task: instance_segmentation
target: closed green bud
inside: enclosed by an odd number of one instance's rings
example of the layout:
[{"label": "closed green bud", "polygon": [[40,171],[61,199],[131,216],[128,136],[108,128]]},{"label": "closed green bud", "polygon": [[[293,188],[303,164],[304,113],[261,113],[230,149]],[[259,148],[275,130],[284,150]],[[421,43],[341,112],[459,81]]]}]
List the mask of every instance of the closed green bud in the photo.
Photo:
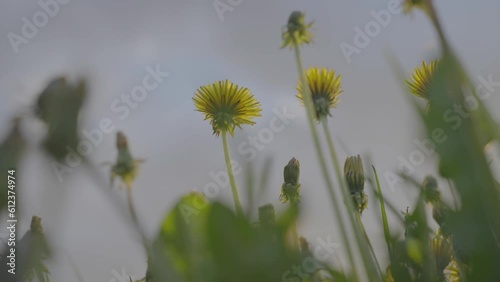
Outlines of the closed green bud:
[{"label": "closed green bud", "polygon": [[408,206],[405,213],[403,211],[404,219],[405,232],[404,234],[406,239],[414,238],[418,238],[420,230],[418,222],[416,216],[410,212],[409,211]]},{"label": "closed green bud", "polygon": [[258,211],[259,215],[259,221],[261,226],[263,227],[267,227],[274,226],[276,222],[275,212],[274,207],[272,204],[266,204],[268,205],[261,206]]},{"label": "closed green bud", "polygon": [[33,216],[32,219],[30,226],[30,230],[33,232],[39,232],[43,233],[43,227],[41,223],[41,218],[37,216]]},{"label": "closed green bud", "polygon": [[344,170],[344,174],[348,187],[350,191],[351,195],[357,193],[362,192],[364,189],[365,179],[363,166],[361,157],[358,155],[356,156],[352,156],[347,158],[345,162]]},{"label": "closed green bud", "polygon": [[282,34],[283,43],[282,48],[288,47],[292,48],[296,45],[298,46],[311,43],[313,38],[313,34],[310,31],[313,23],[305,23],[305,14],[299,11],[294,11],[290,16]]},{"label": "closed green bud", "polygon": [[441,201],[441,197],[440,193],[438,189],[437,180],[432,176],[427,176],[424,180],[422,184],[422,187],[424,195],[425,201],[429,203],[436,203]]},{"label": "closed green bud", "polygon": [[354,204],[355,211],[361,214],[367,208],[368,202],[367,196],[364,190],[365,179],[363,165],[361,157],[358,155],[356,156],[352,156],[347,158],[345,162],[344,169],[344,176],[352,199]]},{"label": "closed green bud", "polygon": [[116,135],[116,145],[118,152],[116,163],[112,166],[111,185],[113,185],[114,179],[115,177],[119,177],[123,184],[130,189],[139,171],[139,164],[144,161],[140,160],[134,159],[129,149],[128,142],[126,137],[123,132],[119,131]]},{"label": "closed green bud", "polygon": [[300,202],[300,185],[299,181],[300,171],[300,164],[298,160],[293,157],[289,162],[284,168],[284,182],[282,186],[282,192],[281,190],[280,200],[284,203],[290,200],[292,202]]},{"label": "closed green bud", "polygon": [[300,171],[300,164],[298,160],[294,158],[293,157],[285,167],[284,170],[284,183],[290,184],[293,185],[297,185],[299,181]]}]

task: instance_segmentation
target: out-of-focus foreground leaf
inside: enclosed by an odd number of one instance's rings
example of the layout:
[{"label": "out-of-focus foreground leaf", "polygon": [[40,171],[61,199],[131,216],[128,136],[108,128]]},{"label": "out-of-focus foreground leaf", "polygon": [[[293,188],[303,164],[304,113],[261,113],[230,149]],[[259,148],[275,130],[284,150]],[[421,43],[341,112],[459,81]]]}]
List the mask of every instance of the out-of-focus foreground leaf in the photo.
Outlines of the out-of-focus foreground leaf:
[{"label": "out-of-focus foreground leaf", "polygon": [[68,147],[76,152],[78,143],[78,116],[86,96],[86,85],[84,81],[80,81],[77,85],[72,85],[67,82],[65,78],[58,78],[49,83],[39,96],[36,105],[36,113],[39,118],[47,124],[48,132],[43,144],[48,153],[57,160],[63,159],[69,152]]},{"label": "out-of-focus foreground leaf", "polygon": [[495,281],[500,275],[500,247],[499,243],[500,233],[500,192],[496,189],[494,179],[483,152],[486,139],[491,138],[495,133],[486,134],[480,130],[485,128],[492,129],[495,125],[484,125],[488,120],[489,115],[484,107],[478,107],[475,111],[471,111],[461,117],[459,122],[452,122],[444,116],[457,107],[464,107],[466,95],[467,80],[465,72],[458,61],[449,50],[445,49],[445,53],[441,63],[437,70],[429,90],[430,108],[428,115],[423,115],[428,132],[431,137],[435,130],[442,130],[447,141],[436,144],[436,149],[440,156],[440,170],[442,175],[453,181],[462,199],[461,209],[450,215],[448,224],[453,235],[453,240],[457,258],[468,266],[468,275],[469,281]]},{"label": "out-of-focus foreground leaf", "polygon": [[[251,223],[246,219],[236,215],[228,208],[218,203],[209,203],[205,197],[199,194],[194,193],[184,197],[166,217],[163,223],[160,234],[154,244],[153,252],[156,253],[150,263],[149,281],[204,281],[208,282],[231,281],[281,281],[284,274],[298,263],[298,255],[287,246],[285,236],[291,219],[296,218],[296,211],[289,212],[275,224],[256,225]],[[169,280],[157,279],[156,277],[164,277],[168,274]],[[164,274],[157,274],[160,270]]]},{"label": "out-of-focus foreground leaf", "polygon": [[40,282],[50,282],[50,273],[44,262],[50,255],[50,250],[42,226],[40,217],[33,216],[30,229],[22,238],[22,239],[16,242],[16,265],[15,276],[7,271],[9,266],[7,264],[4,260],[8,255],[10,251],[10,247],[6,247],[2,255],[0,262],[2,264],[0,276],[0,281],[10,281],[14,282],[21,281],[34,281],[35,277]]}]

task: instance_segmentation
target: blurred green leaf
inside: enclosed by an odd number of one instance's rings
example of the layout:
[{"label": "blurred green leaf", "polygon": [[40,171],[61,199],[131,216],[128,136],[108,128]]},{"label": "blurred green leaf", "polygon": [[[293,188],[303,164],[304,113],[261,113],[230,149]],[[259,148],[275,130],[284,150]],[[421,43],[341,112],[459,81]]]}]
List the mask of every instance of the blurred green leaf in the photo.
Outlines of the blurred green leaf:
[{"label": "blurred green leaf", "polygon": [[176,206],[166,217],[162,224],[160,234],[156,241],[156,246],[161,245],[166,254],[176,270],[182,278],[182,281],[213,281],[213,265],[208,247],[207,231],[207,222],[212,206],[203,195],[196,193],[192,193],[182,198]]},{"label": "blurred green leaf", "polygon": [[284,239],[283,233],[274,233],[280,235],[276,236],[260,228],[253,228],[249,222],[245,219],[237,216],[228,208],[220,204],[214,204],[211,210],[209,218],[209,231],[210,249],[216,263],[217,271],[217,281],[239,281],[243,282],[248,281],[281,281],[287,270],[290,270],[294,264],[293,254],[287,249]]},{"label": "blurred green leaf", "polygon": [[77,85],[72,85],[67,82],[65,78],[57,78],[51,82],[41,93],[38,98],[36,106],[36,113],[39,118],[47,124],[48,130],[47,135],[42,144],[49,154],[57,160],[63,159],[71,150],[77,154],[77,147],[79,139],[78,134],[78,120],[79,114],[86,96],[86,85],[84,81],[80,81]]}]

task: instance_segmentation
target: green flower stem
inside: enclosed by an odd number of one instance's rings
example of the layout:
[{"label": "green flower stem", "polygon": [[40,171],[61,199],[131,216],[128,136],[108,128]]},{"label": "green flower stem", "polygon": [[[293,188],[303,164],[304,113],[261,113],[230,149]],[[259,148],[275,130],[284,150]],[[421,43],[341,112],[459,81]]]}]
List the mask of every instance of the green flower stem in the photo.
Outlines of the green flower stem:
[{"label": "green flower stem", "polygon": [[352,265],[355,281],[359,281],[358,276],[357,265],[354,259],[353,251],[348,239],[346,225],[342,216],[340,208],[336,200],[336,196],[333,187],[332,182],[321,147],[314,119],[314,108],[312,99],[312,95],[308,86],[308,83],[305,77],[300,55],[300,51],[297,42],[294,42],[294,49],[300,80],[304,88],[304,104],[305,104],[308,121],[311,131],[318,159],[319,159],[324,179],[329,189],[328,190],[334,209],[335,216],[340,225],[340,229],[344,245],[346,246],[349,260],[351,265]]},{"label": "green flower stem", "polygon": [[[297,229],[297,222],[296,220],[292,223],[291,227],[293,243],[294,248],[298,250],[300,247],[298,234]],[[291,200],[290,203],[291,209],[297,209],[299,205],[292,200]]]},{"label": "green flower stem", "polygon": [[[355,210],[350,196],[347,189],[338,159],[329,128],[327,124],[327,120],[325,117],[321,122],[323,127],[324,133],[326,137],[332,161],[334,165],[335,170],[344,201],[345,205],[347,206],[348,212],[348,216],[354,229],[355,237],[357,245],[360,250],[364,250],[369,247],[370,244],[367,235],[364,239],[361,234],[365,231],[363,231],[362,223],[358,224],[355,222],[354,215],[358,214]],[[379,279],[382,281],[382,276],[379,265],[373,253],[373,258],[370,259],[367,252],[361,251],[361,253],[365,266],[373,272],[375,272],[379,275]]]},{"label": "green flower stem", "polygon": [[148,240],[142,230],[136,211],[135,206],[133,202],[132,191],[132,187],[131,183],[126,185],[128,207],[130,212],[132,221],[137,228],[139,234],[148,257],[152,254],[153,254],[151,247],[151,246],[148,241]]},{"label": "green flower stem", "polygon": [[224,153],[227,170],[229,178],[233,196],[234,201],[237,214],[240,216],[244,215],[242,207],[239,196],[237,185],[235,180],[234,173],[230,156],[228,145],[227,137],[227,133],[226,131],[222,131],[222,137]]},{"label": "green flower stem", "polygon": [[377,262],[376,264],[378,274],[382,280],[383,275],[379,265],[376,258],[374,250],[368,236],[364,227],[364,225],[361,219],[361,216],[359,212],[355,212],[356,218],[359,224],[359,226],[362,232],[369,247],[371,256],[372,256],[373,261]]},{"label": "green flower stem", "polygon": [[128,205],[132,220],[137,223],[139,222],[138,218],[136,213],[135,206],[132,199],[132,186],[128,184],[126,185],[127,195],[127,199]]}]

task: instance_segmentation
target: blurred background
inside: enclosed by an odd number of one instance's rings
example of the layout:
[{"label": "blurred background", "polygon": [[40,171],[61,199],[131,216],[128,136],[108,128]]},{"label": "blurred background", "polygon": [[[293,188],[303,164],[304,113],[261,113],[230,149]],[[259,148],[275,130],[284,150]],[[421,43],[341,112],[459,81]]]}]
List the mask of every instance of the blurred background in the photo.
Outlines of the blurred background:
[{"label": "blurred background", "polygon": [[[368,155],[378,169],[385,195],[401,211],[411,204],[416,191],[403,182],[388,183],[386,177],[398,171],[398,166],[419,148],[414,140],[425,140],[423,128],[398,75],[406,76],[415,67],[440,55],[436,37],[427,19],[420,12],[408,17],[400,13],[393,14],[361,47],[355,43],[359,29],[364,30],[391,1],[384,0],[364,1],[218,0],[161,1],[145,0],[61,0],[5,1],[0,10],[0,136],[5,136],[10,128],[12,117],[33,108],[37,97],[52,79],[63,75],[73,82],[80,78],[88,79],[89,95],[80,118],[81,132],[95,132],[103,119],[111,120],[115,131],[102,134],[102,140],[94,146],[89,158],[106,178],[110,168],[101,164],[116,159],[115,132],[120,129],[126,133],[134,157],[146,159],[134,188],[134,197],[140,220],[150,238],[154,237],[165,214],[184,193],[203,190],[225,167],[221,143],[201,113],[195,112],[192,97],[199,86],[225,79],[249,88],[263,106],[263,115],[254,127],[239,129],[230,143],[233,157],[242,169],[238,176],[243,202],[248,202],[244,188],[246,172],[250,165],[259,176],[267,159],[272,158],[268,184],[257,196],[256,205],[272,203],[278,208],[283,166],[294,156],[301,161],[302,207],[298,232],[314,245],[318,240],[341,242],[321,176],[302,107],[296,98],[297,73],[293,53],[281,48],[281,30],[293,10],[303,10],[308,20],[314,20],[315,43],[303,49],[304,66],[323,66],[335,69],[342,77],[344,94],[330,124],[339,148],[340,159],[355,154]],[[146,268],[146,258],[136,234],[103,195],[87,170],[79,166],[58,178],[47,155],[37,147],[45,132],[43,124],[33,118],[23,121],[22,130],[31,145],[18,168],[20,235],[29,228],[31,216],[42,216],[45,231],[55,253],[49,265],[53,281],[76,281],[72,261],[87,281],[113,281],[117,272],[143,278]],[[460,1],[435,0],[436,5],[447,33],[473,78],[500,82],[500,38],[498,34],[500,2],[494,0]],[[373,238],[376,254],[385,262],[385,248],[376,199],[367,187],[370,203],[363,217],[368,234]],[[136,86],[140,86],[153,70],[163,73],[141,101],[126,101]],[[414,177],[420,181],[428,173],[436,174],[435,157],[431,152],[415,168]],[[496,86],[486,102],[496,118],[500,121],[500,87]],[[231,203],[230,187],[222,187],[214,199]],[[395,74],[389,62],[389,56],[396,57],[407,73]],[[347,43],[358,50],[346,58],[341,47]],[[341,250],[329,260],[342,262]],[[279,130],[272,125],[276,118],[283,122]],[[27,21],[35,25],[36,32],[25,27]],[[500,154],[493,145],[490,155]]]}]

